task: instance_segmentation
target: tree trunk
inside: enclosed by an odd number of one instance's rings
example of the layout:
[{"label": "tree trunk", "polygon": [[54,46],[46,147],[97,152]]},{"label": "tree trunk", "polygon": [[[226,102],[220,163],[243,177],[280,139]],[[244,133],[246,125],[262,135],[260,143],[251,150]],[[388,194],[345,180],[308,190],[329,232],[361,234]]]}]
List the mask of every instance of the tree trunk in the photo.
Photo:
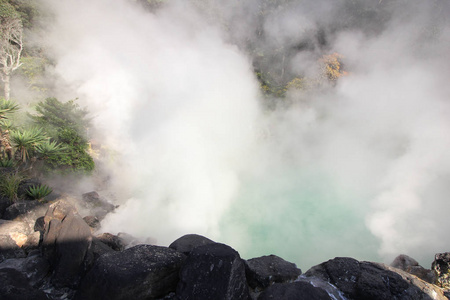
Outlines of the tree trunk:
[{"label": "tree trunk", "polygon": [[6,75],[3,77],[4,87],[4,94],[5,100],[10,100],[10,75]]}]

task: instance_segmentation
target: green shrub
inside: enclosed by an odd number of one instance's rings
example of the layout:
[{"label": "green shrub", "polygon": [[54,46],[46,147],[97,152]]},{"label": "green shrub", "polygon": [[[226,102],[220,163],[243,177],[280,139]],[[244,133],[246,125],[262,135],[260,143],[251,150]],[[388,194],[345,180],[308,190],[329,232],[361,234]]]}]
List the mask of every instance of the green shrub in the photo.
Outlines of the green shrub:
[{"label": "green shrub", "polygon": [[4,167],[9,168],[15,167],[16,163],[15,165],[15,160],[11,159],[1,159],[0,162],[0,167]]},{"label": "green shrub", "polygon": [[27,194],[32,198],[35,199],[40,200],[47,196],[48,195],[53,191],[49,186],[45,185],[40,185],[36,186],[32,186],[27,190]]},{"label": "green shrub", "polygon": [[18,198],[17,194],[19,186],[19,184],[23,181],[24,177],[21,174],[17,173],[11,173],[7,174],[2,174],[0,178],[0,194],[10,199],[11,203],[17,200]]}]

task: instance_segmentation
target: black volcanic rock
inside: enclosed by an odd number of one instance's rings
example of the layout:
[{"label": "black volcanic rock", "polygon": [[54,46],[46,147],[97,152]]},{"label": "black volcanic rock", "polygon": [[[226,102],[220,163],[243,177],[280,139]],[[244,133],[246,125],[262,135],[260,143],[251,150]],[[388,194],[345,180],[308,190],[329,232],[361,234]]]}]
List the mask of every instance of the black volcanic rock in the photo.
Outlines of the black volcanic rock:
[{"label": "black volcanic rock", "polygon": [[0,299],[5,300],[48,300],[48,298],[44,292],[37,289],[33,287],[29,284],[29,280],[26,275],[15,269],[11,268],[0,269]]},{"label": "black volcanic rock", "polygon": [[432,285],[423,281],[415,276],[398,269],[381,264],[366,262],[360,262],[352,258],[336,258],[313,267],[304,274],[308,277],[317,277],[334,285],[343,292],[348,299],[358,300],[401,299],[407,299],[411,300],[418,299],[439,299],[444,300],[446,298],[440,290]]},{"label": "black volcanic rock", "polygon": [[276,299],[289,300],[332,300],[332,299],[327,292],[319,288],[315,287],[309,283],[305,282],[293,282],[291,283],[276,283],[272,285],[259,295],[258,300],[272,300]]},{"label": "black volcanic rock", "polygon": [[176,293],[179,300],[195,299],[235,300],[245,300],[250,299],[248,287],[246,282],[244,261],[240,257],[237,251],[226,245],[218,243],[214,243],[196,247],[192,250],[180,272],[180,280],[178,284]]},{"label": "black volcanic rock", "polygon": [[173,242],[169,245],[169,248],[171,248],[187,255],[196,247],[209,244],[215,243],[215,242],[203,236],[195,234],[188,234],[179,238]]},{"label": "black volcanic rock", "polygon": [[175,291],[179,276],[179,271],[185,259],[185,255],[166,247],[147,245],[138,245],[120,252],[112,252],[101,255],[92,268],[83,279],[80,287],[74,299],[83,300],[106,299],[110,300],[119,299],[154,299],[161,298],[170,293]]},{"label": "black volcanic rock", "polygon": [[293,263],[288,262],[277,256],[271,255],[250,259],[245,262],[246,268],[246,275],[249,286],[255,289],[261,290],[266,288],[274,283],[283,283],[293,281],[303,272]]}]

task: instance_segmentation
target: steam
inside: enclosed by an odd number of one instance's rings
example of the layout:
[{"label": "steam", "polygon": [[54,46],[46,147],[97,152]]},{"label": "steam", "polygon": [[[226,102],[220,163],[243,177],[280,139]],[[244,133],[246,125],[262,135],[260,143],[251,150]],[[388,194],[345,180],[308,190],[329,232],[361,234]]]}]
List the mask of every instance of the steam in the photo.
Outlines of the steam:
[{"label": "steam", "polygon": [[[96,138],[117,155],[108,168],[112,175],[112,187],[123,196],[119,210],[103,221],[103,230],[114,232],[125,231],[141,238],[153,237],[161,244],[167,244],[185,233],[198,233],[232,245],[245,257],[274,253],[298,263],[302,268],[336,256],[352,256],[360,259],[389,261],[401,253],[410,254],[426,266],[437,252],[449,250],[450,242],[444,238],[450,221],[445,215],[449,208],[450,134],[448,72],[449,34],[443,14],[436,14],[436,1],[425,4],[414,1],[410,7],[389,6],[359,26],[351,16],[357,10],[346,1],[290,2],[265,18],[258,17],[265,1],[248,1],[244,4],[212,1],[169,1],[154,13],[147,12],[130,1],[48,1],[56,17],[46,37],[56,63],[52,73],[66,87],[59,98],[79,98],[95,114]],[[316,72],[317,58],[335,51],[343,55],[348,75],[340,78],[336,86],[314,93],[290,90],[285,101],[292,104],[271,109],[264,108],[252,64],[244,49],[250,44],[261,50],[275,49],[281,45],[291,48],[284,57],[261,58],[259,67],[288,76],[299,73],[307,76]],[[375,3],[360,8],[370,12],[379,7]]]}]

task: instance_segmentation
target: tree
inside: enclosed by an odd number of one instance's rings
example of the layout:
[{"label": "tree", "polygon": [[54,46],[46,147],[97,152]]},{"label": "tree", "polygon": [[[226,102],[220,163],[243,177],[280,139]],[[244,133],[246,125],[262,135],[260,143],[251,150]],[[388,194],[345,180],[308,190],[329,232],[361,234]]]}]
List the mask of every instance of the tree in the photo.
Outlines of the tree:
[{"label": "tree", "polygon": [[50,151],[46,151],[46,163],[51,169],[66,172],[91,172],[95,166],[93,159],[88,152],[89,146],[86,132],[90,122],[87,117],[88,111],[81,108],[72,100],[64,103],[59,101],[55,98],[48,98],[36,105],[37,115],[30,115],[35,123],[46,131],[50,138],[60,144],[62,148],[54,153]]},{"label": "tree", "polygon": [[11,73],[20,67],[20,60],[23,47],[23,25],[19,13],[15,10],[13,6],[4,0],[0,0],[0,72],[1,78],[4,84],[4,96],[6,100],[10,100],[10,79]]}]

